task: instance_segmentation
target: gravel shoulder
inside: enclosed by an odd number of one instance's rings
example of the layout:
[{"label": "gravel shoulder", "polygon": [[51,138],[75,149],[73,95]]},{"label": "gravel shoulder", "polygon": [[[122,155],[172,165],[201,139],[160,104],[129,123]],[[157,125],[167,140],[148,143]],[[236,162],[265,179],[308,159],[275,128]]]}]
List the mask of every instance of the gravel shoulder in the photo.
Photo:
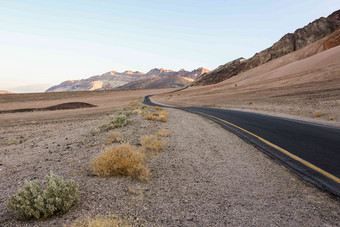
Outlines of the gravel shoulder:
[{"label": "gravel shoulder", "polygon": [[[57,226],[70,225],[75,219],[98,214],[104,215],[113,214],[138,220],[148,226],[326,226],[338,226],[340,222],[340,201],[334,197],[301,180],[280,164],[229,132],[207,119],[180,110],[166,109],[169,113],[169,120],[165,123],[145,120],[138,115],[130,118],[131,123],[122,128],[118,129],[131,144],[140,147],[138,139],[141,135],[155,134],[159,128],[169,128],[174,134],[168,139],[165,151],[148,158],[148,165],[151,170],[150,182],[144,183],[128,178],[100,178],[88,172],[88,162],[103,149],[102,145],[106,140],[105,133],[96,134],[92,131],[106,120],[107,115],[99,114],[88,115],[80,119],[75,118],[24,122],[19,125],[5,124],[0,128],[0,178],[0,226]],[[25,185],[23,181],[37,179],[41,181],[52,171],[66,179],[73,179],[79,184],[81,195],[80,201],[67,213],[42,221],[21,221],[12,216],[6,208],[7,198]],[[15,139],[19,144],[7,145],[10,139]]]}]

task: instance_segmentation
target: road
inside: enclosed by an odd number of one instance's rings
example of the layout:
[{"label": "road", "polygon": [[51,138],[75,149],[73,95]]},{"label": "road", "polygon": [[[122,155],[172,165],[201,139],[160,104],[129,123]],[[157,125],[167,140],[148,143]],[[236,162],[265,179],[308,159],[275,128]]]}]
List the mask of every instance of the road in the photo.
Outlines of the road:
[{"label": "road", "polygon": [[[214,121],[256,147],[271,157],[280,162],[292,171],[304,179],[320,188],[340,197],[340,128],[328,126],[302,121],[260,114],[248,112],[222,109],[197,107],[173,107],[200,115]],[[148,95],[144,102],[150,105],[158,105],[151,102]]]}]

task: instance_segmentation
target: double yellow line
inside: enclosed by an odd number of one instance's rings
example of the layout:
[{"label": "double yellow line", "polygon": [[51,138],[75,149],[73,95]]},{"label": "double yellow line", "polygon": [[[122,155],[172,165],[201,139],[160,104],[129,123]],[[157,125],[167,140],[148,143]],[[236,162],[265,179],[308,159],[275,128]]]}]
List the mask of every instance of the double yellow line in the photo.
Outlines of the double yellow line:
[{"label": "double yellow line", "polygon": [[216,119],[234,127],[240,129],[240,130],[253,136],[260,140],[266,144],[276,149],[281,152],[297,161],[310,168],[318,172],[327,177],[340,184],[340,179],[333,175],[306,161],[297,156],[296,156],[284,149],[266,140],[259,136],[240,127],[234,124],[214,116],[198,111],[192,111],[215,119]]}]

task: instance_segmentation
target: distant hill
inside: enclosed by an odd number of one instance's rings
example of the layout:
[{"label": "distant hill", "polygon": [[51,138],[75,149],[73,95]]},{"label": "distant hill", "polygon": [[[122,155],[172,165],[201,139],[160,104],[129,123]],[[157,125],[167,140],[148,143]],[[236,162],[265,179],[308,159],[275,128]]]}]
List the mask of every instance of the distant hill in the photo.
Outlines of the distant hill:
[{"label": "distant hill", "polygon": [[326,18],[322,17],[310,23],[304,27],[296,30],[294,33],[288,33],[270,47],[256,54],[252,57],[248,59],[240,58],[232,61],[220,66],[216,69],[202,76],[192,83],[193,86],[215,84],[225,80],[241,73],[278,58],[298,50],[319,40],[335,32],[335,34],[329,39],[317,50],[312,54],[315,54],[336,46],[340,44],[339,30],[340,24],[340,10],[333,13]]},{"label": "distant hill", "polygon": [[121,90],[132,89],[139,89],[160,88],[176,88],[185,86],[194,81],[195,80],[187,77],[183,77],[178,75],[173,75],[169,76],[160,78],[153,78],[140,80],[126,84],[115,89]]},{"label": "distant hill", "polygon": [[199,68],[192,71],[187,71],[183,69],[176,71],[155,68],[151,70],[145,74],[141,72],[137,71],[130,71],[120,72],[112,71],[105,73],[101,75],[94,76],[87,79],[75,80],[68,80],[58,85],[48,88],[46,92],[75,91],[91,91],[95,90],[128,89],[153,88],[165,88],[178,87],[185,86],[204,73],[209,72],[209,70],[203,68]]},{"label": "distant hill", "polygon": [[0,94],[13,94],[13,92],[4,90],[0,90]]},{"label": "distant hill", "polygon": [[40,83],[42,84],[32,84],[26,85],[10,88],[10,90],[16,93],[34,93],[43,92],[47,89],[53,85],[49,84],[46,84]]}]

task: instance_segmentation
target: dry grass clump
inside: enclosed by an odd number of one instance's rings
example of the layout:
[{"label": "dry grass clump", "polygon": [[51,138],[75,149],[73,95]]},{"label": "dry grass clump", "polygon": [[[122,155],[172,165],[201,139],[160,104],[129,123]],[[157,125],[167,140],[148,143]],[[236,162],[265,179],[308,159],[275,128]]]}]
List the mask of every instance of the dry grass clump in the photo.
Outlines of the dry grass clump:
[{"label": "dry grass clump", "polygon": [[147,148],[146,149],[157,153],[163,150],[164,150],[165,146],[163,142],[156,137],[158,136],[153,135],[149,135],[147,136],[142,136],[140,139],[141,144],[143,148]]},{"label": "dry grass clump", "polygon": [[130,176],[134,178],[138,179],[142,181],[147,181],[149,176],[150,170],[145,164],[145,154],[138,150],[127,143],[115,147],[111,147],[94,158],[92,160],[90,163],[90,167],[93,173],[99,176],[105,177],[110,176]]},{"label": "dry grass clump", "polygon": [[166,111],[160,110],[162,111],[158,111],[148,114],[146,117],[147,120],[152,120],[156,121],[167,122],[168,118],[168,113]]},{"label": "dry grass clump", "polygon": [[110,143],[121,142],[123,141],[123,136],[120,132],[116,131],[109,131],[107,134],[107,138],[110,140],[106,143]]},{"label": "dry grass clump", "polygon": [[324,113],[320,110],[318,110],[314,112],[314,117],[321,117],[323,114]]},{"label": "dry grass clump", "polygon": [[160,129],[157,133],[158,136],[163,137],[169,137],[172,133],[172,131],[168,129]]},{"label": "dry grass clump", "polygon": [[334,116],[329,116],[328,120],[332,121],[333,119],[334,121]]},{"label": "dry grass clump", "polygon": [[155,109],[159,111],[164,109],[163,108],[158,106],[153,106],[154,110]]},{"label": "dry grass clump", "polygon": [[76,220],[75,223],[70,226],[71,227],[131,227],[133,226],[131,221],[126,219],[117,217],[113,215],[109,215],[106,217],[100,216],[92,217],[90,216],[82,220]]},{"label": "dry grass clump", "polygon": [[139,105],[135,102],[130,102],[130,106],[133,107],[134,107]]}]

